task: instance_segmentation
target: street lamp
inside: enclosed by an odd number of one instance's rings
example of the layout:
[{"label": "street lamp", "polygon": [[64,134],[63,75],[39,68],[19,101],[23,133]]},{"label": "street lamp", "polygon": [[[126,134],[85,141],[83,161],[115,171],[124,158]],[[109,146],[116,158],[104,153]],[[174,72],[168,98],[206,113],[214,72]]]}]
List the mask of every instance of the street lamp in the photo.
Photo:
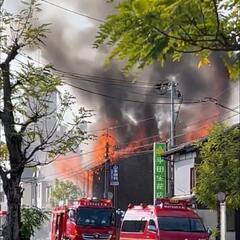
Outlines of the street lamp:
[{"label": "street lamp", "polygon": [[226,200],[226,194],[223,192],[218,192],[217,195],[217,199],[220,203],[220,239],[222,240],[226,240],[226,203],[225,198]]}]

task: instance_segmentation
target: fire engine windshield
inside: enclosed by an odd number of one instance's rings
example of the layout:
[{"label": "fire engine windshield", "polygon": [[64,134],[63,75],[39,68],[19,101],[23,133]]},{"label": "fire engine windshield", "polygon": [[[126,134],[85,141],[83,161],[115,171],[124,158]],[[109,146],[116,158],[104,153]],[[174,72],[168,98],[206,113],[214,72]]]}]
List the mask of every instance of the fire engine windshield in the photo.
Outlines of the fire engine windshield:
[{"label": "fire engine windshield", "polygon": [[206,230],[200,219],[194,218],[173,217],[159,217],[158,220],[159,225],[159,229],[165,231],[172,231],[191,232],[206,232]]},{"label": "fire engine windshield", "polygon": [[114,225],[115,219],[115,213],[113,209],[108,209],[90,208],[78,208],[76,216],[76,223],[77,225],[88,226],[86,225],[93,226],[99,226],[106,227]]}]

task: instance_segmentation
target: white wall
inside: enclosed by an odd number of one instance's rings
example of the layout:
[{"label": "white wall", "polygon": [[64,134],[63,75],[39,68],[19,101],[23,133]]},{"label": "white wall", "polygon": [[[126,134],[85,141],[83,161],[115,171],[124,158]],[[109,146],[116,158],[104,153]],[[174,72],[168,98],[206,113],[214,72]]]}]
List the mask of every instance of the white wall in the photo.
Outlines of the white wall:
[{"label": "white wall", "polygon": [[[210,227],[212,229],[216,228],[217,220],[217,215],[216,211],[212,210],[208,210],[206,209],[204,210],[196,210],[197,214],[202,218],[204,225]],[[226,235],[226,240],[234,240],[235,238],[235,232],[227,232]]]},{"label": "white wall", "polygon": [[[190,169],[194,167],[196,154],[195,152],[189,152],[191,153],[181,154],[176,154],[175,156],[174,171],[174,195],[177,196],[191,195],[190,183],[191,182],[190,177]],[[206,227],[208,226],[212,229],[216,228],[217,222],[217,216],[216,211],[210,210],[204,210],[200,209],[202,210],[195,210],[202,219]],[[226,236],[226,240],[234,240],[235,238],[235,232],[227,232]]]},{"label": "white wall", "polygon": [[179,155],[175,157],[174,170],[174,195],[176,196],[183,195],[187,195],[191,194],[190,183],[190,169],[194,167],[195,155],[195,153],[189,153],[185,154]]},{"label": "white wall", "polygon": [[197,214],[200,216],[203,221],[204,224],[207,228],[207,226],[211,228],[212,229],[214,229],[216,227],[217,221],[217,215],[216,211],[212,210],[203,209],[205,210],[200,209],[202,210],[196,210]]}]

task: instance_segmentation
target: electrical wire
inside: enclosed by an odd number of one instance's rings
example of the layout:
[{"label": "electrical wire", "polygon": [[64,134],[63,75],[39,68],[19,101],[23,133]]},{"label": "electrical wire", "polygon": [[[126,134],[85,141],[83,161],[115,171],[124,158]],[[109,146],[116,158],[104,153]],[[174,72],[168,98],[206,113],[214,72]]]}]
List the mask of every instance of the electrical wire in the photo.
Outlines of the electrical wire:
[{"label": "electrical wire", "polygon": [[[194,99],[190,100],[185,99],[180,102],[181,103],[174,103],[180,105],[184,104],[201,103],[208,102],[212,102],[218,106],[225,108],[231,111],[234,111],[233,109],[218,102],[218,100],[214,98],[210,97],[206,97],[203,99]],[[90,90],[82,88],[66,82],[63,82],[66,84],[72,87],[79,89],[79,90],[94,94],[113,99],[116,99],[116,97],[107,95],[106,94],[94,92]],[[131,99],[127,99],[117,98],[117,100],[119,100],[137,103],[141,103],[158,104],[172,104],[170,103],[149,102],[145,102]],[[57,69],[54,69],[57,71],[63,73],[67,73],[71,76],[68,77],[76,78],[78,75],[78,80],[80,76],[81,77],[78,73],[71,73]],[[99,83],[91,79],[80,79],[82,80],[90,82]],[[96,77],[101,78],[97,76],[86,75],[82,74],[82,78],[83,76],[87,77],[96,78]],[[122,84],[112,83],[112,84],[116,85],[120,85],[123,86]],[[239,113],[240,112],[236,111],[235,112]],[[31,57],[29,58],[33,60]],[[151,86],[150,84],[148,87]]]},{"label": "electrical wire", "polygon": [[[85,92],[100,96],[107,98],[113,99],[113,100],[129,102],[136,103],[146,104],[161,105],[168,105],[173,104],[170,102],[154,102],[142,101],[130,99],[122,98],[117,97],[105,94],[98,92],[93,91],[83,88],[74,85],[66,82],[64,82],[65,84],[82,91]],[[194,104],[205,103],[208,101],[202,100],[195,101],[197,100],[193,101],[186,101],[181,103],[182,104]],[[174,103],[178,105],[181,104],[179,103]]]},{"label": "electrical wire", "polygon": [[40,0],[43,2],[53,6],[62,10],[78,15],[82,17],[84,17],[98,22],[102,23],[106,22],[104,20],[94,17],[89,16],[89,15],[78,12],[67,8],[51,2],[46,0]]},{"label": "electrical wire", "polygon": [[105,148],[100,148],[92,151],[84,152],[74,155],[66,156],[63,157],[65,158],[61,158],[61,156],[57,157],[60,159],[57,159],[51,162],[52,164],[52,162],[56,162],[68,160],[68,161],[79,157],[87,155],[92,153],[97,152],[100,150],[104,149]]},{"label": "electrical wire", "polygon": [[233,110],[230,108],[225,108],[228,110]]},{"label": "electrical wire", "polygon": [[[46,178],[54,176],[60,176],[61,179],[61,176],[65,177],[66,179],[71,177],[72,176],[79,174],[86,171],[86,170],[90,168],[91,169],[95,168],[101,165],[103,162],[102,163],[98,163],[93,166],[92,163],[89,163],[80,168],[80,169],[73,171],[72,170],[66,173],[62,174],[56,174],[47,176]],[[126,155],[131,156],[137,155],[141,155],[143,153],[148,153],[153,151],[151,150],[146,150],[144,151],[135,152],[131,153],[131,152],[126,153]],[[231,119],[231,118],[236,116],[239,114],[234,114],[236,115],[231,116],[220,121],[218,122],[222,122]],[[125,156],[124,158],[124,153],[122,156],[120,155],[119,159],[123,159],[127,157]],[[186,134],[183,134],[175,136],[176,137],[183,136],[189,133],[184,133]],[[199,128],[195,131],[191,131],[194,132],[195,132],[203,128],[205,128],[207,127],[203,127],[201,128]],[[150,147],[151,143],[150,143],[146,145],[149,145]],[[164,159],[167,161],[172,161],[170,160]],[[191,143],[193,141],[192,139]],[[140,145],[139,148],[141,147]],[[70,172],[70,176],[69,174]]]},{"label": "electrical wire", "polygon": [[[128,79],[123,79],[114,77],[94,75],[87,74],[81,73],[71,72],[59,69],[60,68],[53,67],[53,71],[58,72],[56,73],[64,74],[61,76],[65,77],[63,76],[69,77],[82,79],[81,78],[89,79],[90,78],[96,80],[100,80],[104,81],[105,84],[107,79],[109,83],[109,81],[111,82],[118,83],[122,85],[123,85],[123,81],[125,84],[132,85],[133,83],[134,82],[126,81]],[[149,82],[143,81],[136,81],[134,86],[136,86],[136,84],[145,84],[145,87],[148,88],[156,87],[156,85],[158,82],[151,84]],[[37,60],[23,53],[18,53],[22,56],[28,59],[28,60],[32,60],[32,61],[42,65],[42,66],[46,66],[44,64]],[[24,64],[26,64],[25,63],[19,60],[17,61],[19,61]],[[143,87],[143,85],[139,86],[137,87]]]},{"label": "electrical wire", "polygon": [[217,99],[212,97],[205,97],[206,101],[212,102],[212,103],[216,104],[216,105],[221,107],[222,108],[229,110],[236,113],[240,113],[240,112],[234,109],[224,105],[220,103],[219,103]]},{"label": "electrical wire", "polygon": [[[239,115],[240,113],[237,113],[233,115],[219,121],[214,122],[216,123],[220,123],[230,119]],[[203,127],[195,129],[196,130],[191,130],[191,132],[196,132],[201,129],[206,129],[209,127],[207,126],[203,126]],[[183,133],[181,134],[175,135],[174,138],[176,138],[184,136],[188,134],[189,133]],[[184,128],[186,129],[189,127]]]}]

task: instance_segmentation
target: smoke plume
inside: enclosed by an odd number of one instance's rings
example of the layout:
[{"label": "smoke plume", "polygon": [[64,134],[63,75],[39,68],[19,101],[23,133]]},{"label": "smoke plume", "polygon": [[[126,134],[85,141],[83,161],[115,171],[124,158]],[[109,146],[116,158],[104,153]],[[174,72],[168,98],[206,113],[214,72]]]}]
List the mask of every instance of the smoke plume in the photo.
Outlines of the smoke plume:
[{"label": "smoke plume", "polygon": [[[97,33],[99,22],[70,13],[45,3],[43,7],[45,14],[41,19],[45,22],[51,22],[51,33],[46,40],[46,46],[41,54],[47,62],[53,63],[56,68],[72,73],[90,75],[83,80],[83,77],[73,79],[69,77],[65,80],[69,83],[84,90],[74,88],[70,89],[76,97],[79,105],[96,110],[96,116],[92,128],[97,129],[116,125],[115,134],[119,145],[126,145],[137,138],[140,127],[144,133],[140,135],[145,138],[158,135],[166,140],[169,136],[170,120],[170,104],[154,104],[158,102],[170,103],[169,94],[163,94],[156,89],[156,84],[166,81],[169,77],[174,76],[178,85],[177,87],[183,99],[196,100],[211,97],[217,98],[222,104],[229,104],[229,93],[228,89],[230,85],[227,73],[223,64],[217,55],[212,55],[211,64],[200,69],[197,68],[197,60],[190,55],[185,55],[180,63],[174,63],[167,61],[163,69],[157,62],[136,74],[125,77],[121,71],[122,64],[114,62],[108,66],[104,66],[104,60],[108,52],[108,48],[104,46],[99,49],[93,49],[92,44]],[[190,140],[200,132],[203,126],[208,130],[208,123],[218,119],[221,115],[227,111],[212,103],[178,104],[181,102],[179,97],[175,110],[177,115],[176,126],[177,132],[184,140]],[[59,1],[60,6],[66,6],[70,9],[103,20],[108,15],[114,12],[111,5],[99,0]],[[140,123],[139,120],[154,118],[154,119]],[[191,138],[187,137],[188,132],[191,132]],[[140,102],[130,102],[135,100]]]}]

